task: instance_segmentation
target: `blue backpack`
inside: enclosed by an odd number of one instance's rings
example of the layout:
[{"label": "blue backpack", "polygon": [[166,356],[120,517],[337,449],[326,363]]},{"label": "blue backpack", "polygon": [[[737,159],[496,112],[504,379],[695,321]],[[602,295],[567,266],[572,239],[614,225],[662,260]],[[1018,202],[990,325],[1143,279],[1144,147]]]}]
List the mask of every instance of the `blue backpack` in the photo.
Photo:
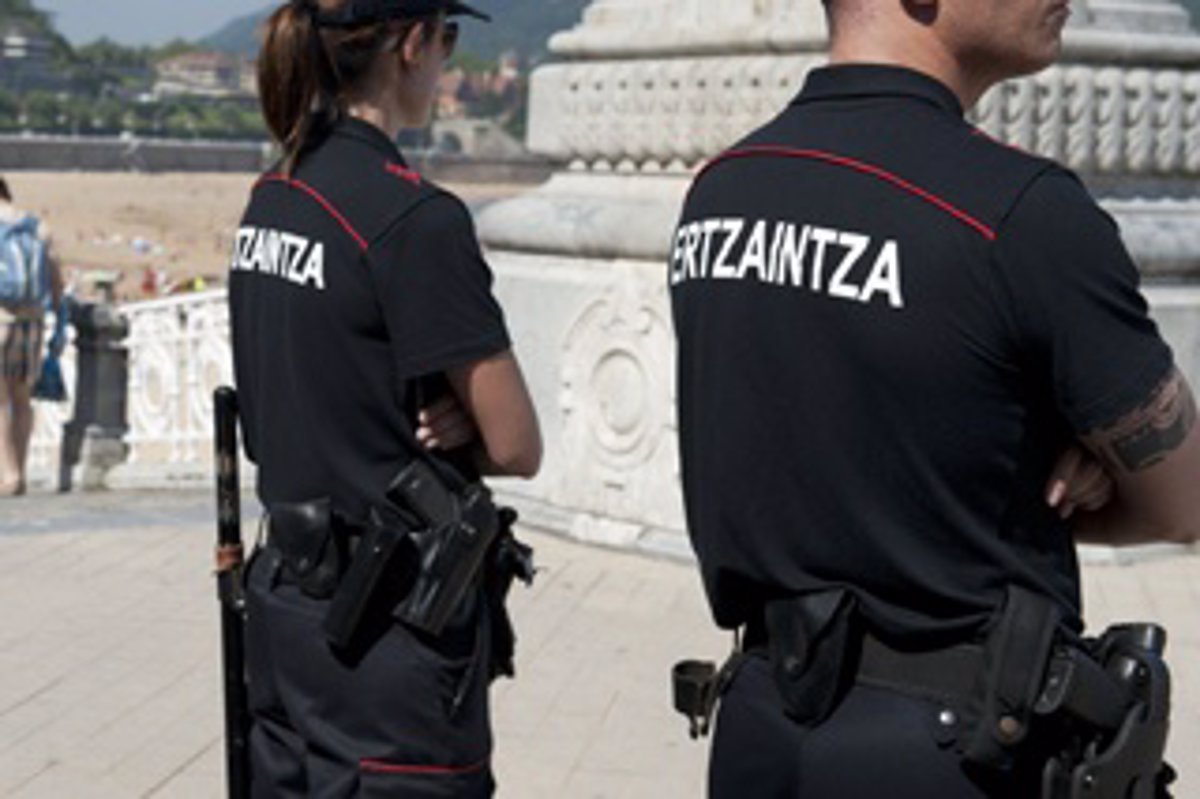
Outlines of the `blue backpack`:
[{"label": "blue backpack", "polygon": [[14,223],[0,221],[0,304],[10,308],[32,308],[46,305],[51,295],[51,282],[46,256],[46,247],[38,232],[39,223],[36,218],[27,217]]}]

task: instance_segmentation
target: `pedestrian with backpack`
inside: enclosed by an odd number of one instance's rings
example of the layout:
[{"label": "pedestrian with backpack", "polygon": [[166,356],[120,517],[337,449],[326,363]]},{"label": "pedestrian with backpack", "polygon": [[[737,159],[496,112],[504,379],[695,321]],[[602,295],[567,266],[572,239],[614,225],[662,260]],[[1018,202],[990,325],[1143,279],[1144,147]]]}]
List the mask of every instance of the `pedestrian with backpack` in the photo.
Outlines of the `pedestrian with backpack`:
[{"label": "pedestrian with backpack", "polygon": [[58,263],[50,254],[48,230],[38,219],[14,207],[8,183],[0,177],[0,497],[24,494],[26,486],[25,464],[33,428],[32,389],[39,376],[45,315],[48,307],[59,307],[63,284]]}]

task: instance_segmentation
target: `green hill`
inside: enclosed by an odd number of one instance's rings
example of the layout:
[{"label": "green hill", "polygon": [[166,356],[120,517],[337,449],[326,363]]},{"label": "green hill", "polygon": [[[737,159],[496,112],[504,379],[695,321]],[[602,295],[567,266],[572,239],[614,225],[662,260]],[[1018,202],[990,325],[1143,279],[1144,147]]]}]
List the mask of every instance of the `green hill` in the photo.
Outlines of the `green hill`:
[{"label": "green hill", "polygon": [[[537,61],[546,58],[546,42],[553,33],[572,27],[578,22],[589,0],[476,0],[473,4],[481,10],[492,15],[496,21],[490,25],[469,20],[465,22],[461,48],[463,52],[490,61],[506,50],[514,50],[527,59]],[[235,19],[219,30],[201,41],[201,45],[224,51],[252,56],[258,51],[258,29],[275,5],[255,13]]]},{"label": "green hill", "polygon": [[255,13],[233,19],[220,29],[200,40],[202,46],[225,52],[250,56],[254,56],[259,48],[258,28],[270,13],[270,8]]}]

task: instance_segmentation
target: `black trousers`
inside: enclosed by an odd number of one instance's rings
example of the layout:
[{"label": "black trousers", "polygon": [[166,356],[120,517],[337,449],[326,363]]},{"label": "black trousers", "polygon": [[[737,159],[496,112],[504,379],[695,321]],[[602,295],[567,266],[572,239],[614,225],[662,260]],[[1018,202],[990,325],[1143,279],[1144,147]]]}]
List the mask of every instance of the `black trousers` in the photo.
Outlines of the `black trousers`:
[{"label": "black trousers", "polygon": [[945,706],[883,689],[856,685],[826,722],[810,730],[786,717],[766,657],[749,656],[722,699],[714,737],[709,777],[710,799],[976,799],[984,797],[1035,799],[1040,794],[1035,773],[1006,776],[966,773],[955,750],[956,730]]},{"label": "black trousers", "polygon": [[247,669],[253,725],[250,739],[254,798],[259,799],[377,799],[382,797],[478,799],[494,792],[490,760],[492,742],[488,706],[487,629],[481,601],[454,631],[432,641],[389,619],[375,630],[360,651],[346,657],[332,651],[320,628],[329,604],[306,597],[296,587],[280,580],[279,555],[268,546],[252,560],[247,577]]}]

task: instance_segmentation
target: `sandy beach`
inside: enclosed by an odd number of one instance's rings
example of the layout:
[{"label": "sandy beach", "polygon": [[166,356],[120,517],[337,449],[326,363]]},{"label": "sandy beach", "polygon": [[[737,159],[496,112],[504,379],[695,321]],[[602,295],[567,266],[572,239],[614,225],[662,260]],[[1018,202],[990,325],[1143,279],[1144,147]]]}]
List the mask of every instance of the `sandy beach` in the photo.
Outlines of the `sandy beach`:
[{"label": "sandy beach", "polygon": [[[162,270],[165,286],[177,285],[201,276],[208,286],[223,284],[233,234],[256,175],[246,174],[165,173],[161,174],[54,172],[13,172],[5,174],[18,205],[46,220],[53,232],[56,251],[70,272],[77,277],[93,271],[115,271],[124,275],[117,289],[118,299],[127,300],[147,298],[143,285],[146,269]],[[448,187],[474,206],[517,193],[521,186],[469,184]]]}]

